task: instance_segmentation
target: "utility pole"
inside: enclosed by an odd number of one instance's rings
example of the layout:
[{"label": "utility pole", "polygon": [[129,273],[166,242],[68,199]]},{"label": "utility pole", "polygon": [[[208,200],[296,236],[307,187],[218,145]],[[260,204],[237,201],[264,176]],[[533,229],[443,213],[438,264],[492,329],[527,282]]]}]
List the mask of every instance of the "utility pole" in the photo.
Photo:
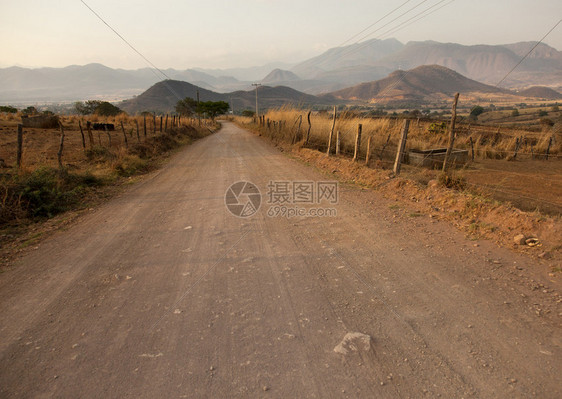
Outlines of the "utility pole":
[{"label": "utility pole", "polygon": [[255,86],[256,94],[256,118],[258,121],[259,117],[258,98],[258,87],[262,85],[259,83],[253,83],[252,86]]}]

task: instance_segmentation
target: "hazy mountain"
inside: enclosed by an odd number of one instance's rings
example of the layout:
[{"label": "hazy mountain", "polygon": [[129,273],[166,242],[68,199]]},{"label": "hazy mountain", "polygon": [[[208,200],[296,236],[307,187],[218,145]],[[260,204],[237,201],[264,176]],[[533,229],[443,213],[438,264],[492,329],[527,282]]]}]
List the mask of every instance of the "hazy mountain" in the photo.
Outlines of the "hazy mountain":
[{"label": "hazy mountain", "polygon": [[[524,46],[528,52],[532,46],[526,46],[522,44],[498,46],[482,45],[467,46],[453,43],[439,43],[431,41],[423,42],[410,42],[399,51],[378,61],[380,65],[395,69],[411,69],[418,66],[436,64],[452,69],[465,76],[485,83],[496,84],[521,60],[522,56],[513,51],[523,52]],[[558,82],[562,68],[562,62],[558,51],[546,45],[542,45],[533,52],[530,58],[524,61],[504,83],[503,87],[518,87],[534,84],[552,84]],[[555,55],[544,56],[549,53]]]},{"label": "hazy mountain", "polygon": [[261,80],[261,83],[266,84],[273,84],[278,83],[280,84],[284,82],[292,82],[301,80],[301,78],[294,73],[290,71],[279,69],[274,69],[265,77]]},{"label": "hazy mountain", "polygon": [[[291,70],[303,78],[325,83],[314,87],[326,87],[331,82],[354,84],[380,79],[392,71],[402,69],[407,70],[423,65],[439,65],[444,66],[472,79],[491,84],[496,84],[511,70],[532,47],[535,43],[527,42],[503,45],[480,45],[468,46],[452,43],[440,43],[432,41],[410,42],[405,45],[394,39],[382,40],[375,39],[361,43],[332,49],[297,65]],[[511,88],[523,88],[534,85],[562,86],[562,52],[542,43],[530,55],[509,77],[501,86]]]},{"label": "hazy mountain", "polygon": [[[127,98],[140,93],[150,86],[162,80],[163,76],[158,72],[148,68],[133,70],[114,69],[98,64],[90,64],[82,66],[75,65],[63,68],[42,68],[34,69],[15,67],[0,69],[0,103],[12,103],[25,101],[32,102],[67,101],[94,99],[117,100]],[[172,69],[162,70],[170,79],[188,81],[203,87],[217,91],[225,89],[231,91],[248,85],[232,77],[224,76],[217,77],[200,71],[190,69],[181,71]]]},{"label": "hazy mountain", "polygon": [[534,86],[527,89],[518,92],[518,95],[526,97],[532,97],[545,99],[550,100],[555,100],[562,99],[562,94],[554,90],[547,87],[539,86]]},{"label": "hazy mountain", "polygon": [[320,55],[305,61],[295,66],[291,70],[298,75],[307,79],[321,79],[321,75],[328,71],[340,70],[344,70],[349,67],[368,66],[376,65],[377,61],[402,49],[405,46],[396,39],[390,39],[382,40],[374,39],[362,43],[341,47],[332,48]]},{"label": "hazy mountain", "polygon": [[436,65],[421,66],[409,71],[395,71],[387,77],[377,81],[359,84],[353,87],[330,93],[333,98],[345,100],[356,100],[368,102],[381,102],[404,101],[418,102],[448,97],[452,96],[455,92],[468,93],[488,93],[514,95],[510,91],[481,83],[463,76],[448,68]]},{"label": "hazy mountain", "polygon": [[290,69],[293,65],[288,63],[277,62],[260,66],[241,68],[213,69],[195,68],[195,70],[209,74],[216,77],[225,76],[230,76],[235,78],[240,81],[249,82],[259,82],[261,78],[265,76],[274,69],[281,69],[286,70]]},{"label": "hazy mountain", "polygon": [[[120,108],[131,114],[144,111],[159,112],[173,112],[179,99],[190,97],[196,100],[198,90],[200,101],[225,101],[230,103],[236,112],[245,109],[255,109],[255,89],[225,93],[219,93],[207,90],[186,82],[173,80],[167,80],[155,84],[143,93],[131,99],[122,102],[118,104]],[[333,102],[329,99],[323,99],[297,91],[288,87],[280,86],[273,87],[261,86],[258,92],[260,109],[279,107],[286,105],[299,105],[304,106],[309,105],[324,104],[329,105]]]}]

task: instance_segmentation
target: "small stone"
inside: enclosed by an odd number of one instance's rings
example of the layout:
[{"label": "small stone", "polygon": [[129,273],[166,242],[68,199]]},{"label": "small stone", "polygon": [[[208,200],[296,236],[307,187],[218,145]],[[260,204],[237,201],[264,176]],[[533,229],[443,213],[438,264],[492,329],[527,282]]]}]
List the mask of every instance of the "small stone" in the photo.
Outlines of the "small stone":
[{"label": "small stone", "polygon": [[267,386],[263,386],[262,388],[264,392],[268,391],[269,389],[269,387]]},{"label": "small stone", "polygon": [[514,243],[517,245],[524,245],[526,243],[526,239],[525,235],[521,234],[520,234],[514,237]]},{"label": "small stone", "polygon": [[539,245],[540,243],[540,241],[536,238],[527,238],[525,242],[527,246],[533,247]]},{"label": "small stone", "polygon": [[371,348],[371,337],[368,335],[356,332],[346,334],[342,341],[334,348],[334,352],[346,355],[351,351],[357,352],[362,351],[369,351]]},{"label": "small stone", "polygon": [[215,370],[214,366],[212,366],[208,369],[211,371],[214,371]]},{"label": "small stone", "polygon": [[538,257],[541,259],[549,259],[551,256],[549,252],[543,252],[538,255]]}]

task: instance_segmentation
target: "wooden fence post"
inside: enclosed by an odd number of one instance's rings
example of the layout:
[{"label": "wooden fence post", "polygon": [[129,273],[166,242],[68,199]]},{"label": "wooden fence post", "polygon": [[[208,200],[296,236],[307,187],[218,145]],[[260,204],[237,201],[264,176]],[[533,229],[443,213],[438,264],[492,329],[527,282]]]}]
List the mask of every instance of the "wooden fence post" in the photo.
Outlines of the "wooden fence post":
[{"label": "wooden fence post", "polygon": [[410,120],[406,119],[404,122],[401,133],[401,137],[397,152],[393,170],[395,175],[398,176],[400,173],[401,165],[403,157],[406,144],[409,127]]},{"label": "wooden fence post", "polygon": [[308,144],[309,143],[311,127],[311,121],[310,117],[311,115],[311,111],[309,111],[307,115],[308,127],[306,140],[306,144]]},{"label": "wooden fence post", "polygon": [[153,134],[156,135],[156,116],[154,112],[153,115]]},{"label": "wooden fence post", "polygon": [[473,162],[475,159],[474,146],[474,142],[472,136],[470,137],[471,153],[471,158]]},{"label": "wooden fence post", "polygon": [[59,149],[57,153],[57,157],[59,166],[60,171],[64,170],[64,167],[62,161],[64,142],[65,135],[63,126],[61,122],[59,120],[59,125],[61,133],[60,140]]},{"label": "wooden fence post", "polygon": [[337,110],[336,106],[334,106],[333,115],[333,121],[330,132],[328,144],[327,155],[328,157],[330,154],[333,138],[334,131],[336,122],[337,114]]},{"label": "wooden fence post", "polygon": [[163,130],[163,117],[161,114],[160,119],[160,128],[159,130],[161,134]]},{"label": "wooden fence post", "polygon": [[22,161],[23,141],[23,125],[18,123],[17,128],[17,157],[16,161],[18,169],[21,169]]},{"label": "wooden fence post", "polygon": [[86,151],[86,145],[85,138],[83,130],[80,119],[78,122],[81,134],[82,142],[84,151]]},{"label": "wooden fence post", "polygon": [[341,136],[341,134],[339,130],[336,133],[336,147],[335,152],[336,156],[339,156],[340,154]]},{"label": "wooden fence post", "polygon": [[522,138],[516,138],[516,143],[513,158],[515,160],[517,156],[518,152],[522,142]]},{"label": "wooden fence post", "polygon": [[362,126],[362,124],[359,124],[358,127],[357,135],[356,136],[355,149],[354,154],[353,161],[357,161],[359,156],[361,144]]},{"label": "wooden fence post", "polygon": [[456,93],[454,99],[452,110],[452,114],[451,121],[449,127],[449,142],[443,163],[442,171],[445,172],[449,158],[453,149],[454,142],[455,136],[456,111],[458,100],[461,93]]},{"label": "wooden fence post", "polygon": [[123,122],[121,120],[121,125],[124,138],[126,148],[128,148],[128,141],[125,130]]},{"label": "wooden fence post", "polygon": [[384,153],[387,146],[390,141],[391,136],[390,132],[389,134],[386,141],[381,150],[379,158],[380,158],[381,161],[383,158]]},{"label": "wooden fence post", "polygon": [[90,144],[90,148],[93,148],[94,144],[94,139],[93,134],[91,130],[91,123],[92,122],[88,121],[86,122],[86,126],[88,134]]},{"label": "wooden fence post", "polygon": [[104,129],[108,137],[109,147],[107,148],[111,149],[112,145],[111,136],[109,131],[107,127],[107,124],[104,124]]},{"label": "wooden fence post", "polygon": [[144,136],[146,140],[147,135],[146,118],[146,114],[142,116],[144,117],[143,120],[143,124]]},{"label": "wooden fence post", "polygon": [[138,119],[135,118],[136,129],[137,139],[139,143],[140,141],[140,137],[139,126]]},{"label": "wooden fence post", "polygon": [[367,151],[365,164],[368,165],[370,160],[371,152],[371,142],[372,138],[370,135],[367,142]]},{"label": "wooden fence post", "polygon": [[545,157],[546,160],[548,160],[551,146],[553,141],[553,137],[551,136],[549,140],[549,141],[546,152]]},{"label": "wooden fence post", "polygon": [[165,122],[165,126],[164,131],[167,132],[168,130],[168,114],[166,114]]}]

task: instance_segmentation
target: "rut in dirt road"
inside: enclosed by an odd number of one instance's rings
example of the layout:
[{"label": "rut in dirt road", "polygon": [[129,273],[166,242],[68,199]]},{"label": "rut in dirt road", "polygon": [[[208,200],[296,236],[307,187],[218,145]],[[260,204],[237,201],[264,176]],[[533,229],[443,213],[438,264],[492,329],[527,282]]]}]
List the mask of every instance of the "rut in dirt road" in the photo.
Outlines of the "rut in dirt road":
[{"label": "rut in dirt road", "polygon": [[[527,397],[556,398],[562,396],[559,378],[562,363],[560,309],[552,290],[533,290],[523,279],[537,266],[529,260],[481,241],[479,248],[447,224],[429,219],[401,217],[376,193],[340,183],[336,194],[329,189],[333,179],[287,157],[260,138],[226,122],[220,132],[197,142],[172,158],[164,168],[80,220],[66,231],[57,232],[0,275],[0,397],[315,397],[470,397]],[[280,209],[271,189],[294,188],[295,183],[304,184],[298,193],[279,191],[293,201]],[[295,204],[296,198],[306,199],[306,187],[326,196],[321,203]],[[288,209],[316,207],[315,213],[291,217]],[[228,190],[235,182],[249,182],[236,186],[225,200]],[[488,261],[501,258],[499,266]],[[550,312],[537,312],[537,305]]]}]

